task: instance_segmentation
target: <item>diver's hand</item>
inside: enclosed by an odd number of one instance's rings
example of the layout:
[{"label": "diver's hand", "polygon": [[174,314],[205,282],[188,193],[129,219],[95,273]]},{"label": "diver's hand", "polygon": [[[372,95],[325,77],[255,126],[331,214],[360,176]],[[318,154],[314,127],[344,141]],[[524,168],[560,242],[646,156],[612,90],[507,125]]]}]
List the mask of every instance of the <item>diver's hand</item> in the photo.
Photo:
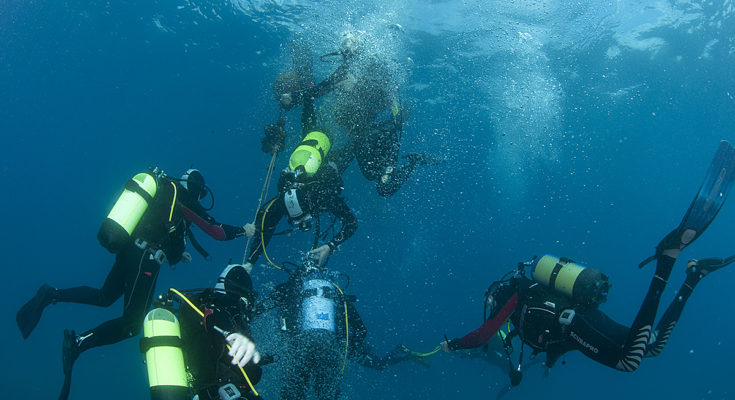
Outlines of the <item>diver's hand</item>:
[{"label": "diver's hand", "polygon": [[246,262],[243,266],[243,267],[249,275],[250,274],[253,268],[253,264],[249,262]]},{"label": "diver's hand", "polygon": [[181,262],[188,263],[189,263],[192,261],[192,257],[190,253],[188,252],[184,252],[182,253]]},{"label": "diver's hand", "polygon": [[226,337],[226,340],[231,347],[228,354],[232,357],[231,363],[240,367],[243,367],[252,360],[256,365],[260,360],[260,354],[256,351],[255,344],[245,336],[239,333],[233,333]]},{"label": "diver's hand", "polygon": [[453,351],[448,341],[445,340],[440,343],[441,350],[448,353]]},{"label": "diver's hand", "polygon": [[248,223],[243,226],[243,227],[245,235],[249,238],[251,238],[254,236],[256,229],[254,224],[252,223]]},{"label": "diver's hand", "polygon": [[323,260],[332,252],[331,247],[327,244],[326,244],[310,251],[310,254],[317,254],[318,256],[318,264],[322,264]]}]

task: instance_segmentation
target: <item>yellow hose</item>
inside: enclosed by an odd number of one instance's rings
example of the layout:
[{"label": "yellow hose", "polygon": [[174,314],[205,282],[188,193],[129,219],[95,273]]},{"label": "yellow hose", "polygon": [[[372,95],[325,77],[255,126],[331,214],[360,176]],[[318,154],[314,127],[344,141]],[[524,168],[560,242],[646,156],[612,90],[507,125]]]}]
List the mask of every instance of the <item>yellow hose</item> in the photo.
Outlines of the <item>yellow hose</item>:
[{"label": "yellow hose", "polygon": [[172,185],[174,189],[174,193],[173,200],[171,206],[169,220],[169,222],[171,222],[173,217],[173,214],[176,202],[177,196],[177,187],[175,183],[174,182],[170,182]]},{"label": "yellow hose", "polygon": [[263,232],[264,228],[264,224],[267,213],[269,209],[272,205],[278,198],[277,198],[273,200],[266,206],[266,207],[265,211],[264,211],[261,223],[261,233],[260,231],[261,239],[261,245],[263,252],[264,255],[269,263],[274,267],[278,269],[283,270],[283,268],[279,266],[272,262],[268,255],[266,251],[266,247],[264,241],[264,236]]},{"label": "yellow hose", "polygon": [[[348,355],[349,337],[349,333],[348,312],[346,298],[344,301],[345,319],[346,336],[345,355],[342,369],[341,373],[343,374],[346,367],[347,359]],[[340,287],[333,282],[329,281],[340,293],[344,300],[344,294]]]},{"label": "yellow hose", "polygon": [[420,357],[427,357],[432,355],[438,352],[441,348],[441,346],[436,346],[433,350],[429,352],[423,353],[416,352],[409,349],[404,345],[401,345],[401,346],[405,352],[409,353],[413,356]]}]

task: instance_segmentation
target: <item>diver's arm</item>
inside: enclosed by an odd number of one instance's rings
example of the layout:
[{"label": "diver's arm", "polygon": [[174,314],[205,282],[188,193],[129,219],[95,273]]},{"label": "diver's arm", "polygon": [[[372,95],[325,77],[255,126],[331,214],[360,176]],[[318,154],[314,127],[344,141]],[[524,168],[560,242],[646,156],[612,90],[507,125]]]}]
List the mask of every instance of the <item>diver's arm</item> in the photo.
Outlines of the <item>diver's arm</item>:
[{"label": "diver's arm", "polygon": [[231,240],[244,235],[246,230],[241,226],[235,226],[219,223],[212,217],[205,212],[201,207],[181,205],[181,208],[186,220],[191,222],[198,226],[203,231],[216,240],[221,241]]},{"label": "diver's arm", "polygon": [[453,351],[461,349],[467,349],[481,346],[488,342],[497,332],[514,311],[518,302],[518,295],[516,292],[503,306],[497,314],[492,318],[487,320],[477,329],[461,338],[456,339],[452,339],[447,342],[442,342],[442,349],[445,351]]},{"label": "diver's arm", "polygon": [[348,66],[346,63],[342,63],[336,70],[325,79],[312,88],[305,91],[304,96],[309,96],[313,98],[319,98],[334,90],[339,83],[345,80],[347,76]]},{"label": "diver's arm", "polygon": [[342,226],[340,230],[328,244],[332,251],[338,246],[351,237],[357,229],[358,225],[357,219],[345,202],[344,199],[338,196],[334,196],[331,205],[330,210],[340,221]]}]

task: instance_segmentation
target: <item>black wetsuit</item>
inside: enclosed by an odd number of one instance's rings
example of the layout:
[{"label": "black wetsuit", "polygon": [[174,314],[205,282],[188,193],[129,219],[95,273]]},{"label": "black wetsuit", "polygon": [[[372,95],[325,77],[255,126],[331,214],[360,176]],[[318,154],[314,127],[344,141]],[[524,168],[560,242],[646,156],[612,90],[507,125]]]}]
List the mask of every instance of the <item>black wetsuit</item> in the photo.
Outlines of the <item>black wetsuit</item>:
[{"label": "black wetsuit", "polygon": [[[332,167],[328,165],[322,165],[318,172],[312,178],[308,178],[302,182],[297,190],[302,201],[301,207],[317,221],[314,244],[315,248],[320,235],[318,222],[320,213],[330,213],[340,221],[341,228],[328,243],[330,247],[334,249],[352,236],[357,229],[357,219],[340,195],[342,182],[340,178]],[[246,262],[254,264],[270,241],[280,220],[289,215],[285,201],[286,189],[282,188],[277,196],[269,201],[258,211],[255,221],[256,232],[253,245]]]},{"label": "black wetsuit", "polygon": [[[339,397],[341,377],[346,355],[352,360],[366,367],[381,370],[409,358],[408,353],[394,351],[382,357],[372,354],[372,349],[366,342],[367,330],[354,305],[356,301],[354,296],[341,294],[336,288],[324,288],[323,293],[324,297],[332,300],[334,305],[334,323],[333,330],[319,329],[303,329],[302,305],[305,298],[314,294],[315,288],[302,290],[303,280],[308,280],[311,275],[300,268],[292,274],[288,281],[279,285],[261,302],[257,304],[256,311],[258,315],[275,308],[279,309],[281,317],[281,331],[286,335],[288,356],[280,358],[287,363],[286,368],[287,374],[282,381],[281,400],[298,400],[306,398],[307,390],[312,386],[318,400],[335,400]],[[346,326],[349,326],[349,347],[345,353]],[[330,280],[317,272],[319,279]],[[345,317],[345,308],[347,313],[347,321]]]},{"label": "black wetsuit", "polygon": [[[180,184],[168,181],[161,181],[154,202],[145,213],[131,236],[139,241],[131,240],[116,256],[115,262],[103,285],[100,289],[87,286],[56,290],[53,298],[54,302],[64,302],[85,304],[102,307],[108,307],[116,302],[120,297],[124,298],[122,317],[107,321],[96,327],[79,335],[77,340],[78,354],[94,347],[116,343],[138,334],[142,327],[142,322],[150,306],[160,267],[159,261],[164,261],[171,265],[178,263],[182,258],[191,221],[205,228],[207,233],[219,240],[230,240],[244,234],[244,228],[221,224],[214,221]],[[155,258],[159,251],[165,254],[165,258]],[[172,210],[174,195],[176,196],[176,202]],[[176,185],[175,192],[172,185]]]},{"label": "black wetsuit", "polygon": [[653,325],[661,296],[671,272],[675,259],[665,255],[659,255],[656,271],[650,285],[649,290],[631,327],[624,326],[614,321],[596,307],[586,307],[574,304],[568,299],[526,278],[513,278],[507,284],[500,286],[493,295],[498,304],[489,318],[481,327],[461,338],[449,340],[450,350],[476,347],[485,343],[507,319],[511,321],[523,343],[531,347],[535,353],[547,352],[546,366],[551,367],[563,353],[573,350],[579,350],[588,357],[602,364],[621,371],[630,372],[638,368],[643,357],[658,355],[665,345],[675,324],[678,320],[685,304],[702,275],[688,274],[686,280],[659,322],[652,339]]},{"label": "black wetsuit", "polygon": [[[238,296],[211,291],[187,296],[196,306],[206,314],[206,321],[187,305],[182,305],[179,314],[183,344],[184,358],[192,377],[191,387],[194,393],[198,395],[200,400],[220,400],[218,391],[222,386],[231,383],[237,387],[244,399],[257,399],[238,367],[231,364],[223,335],[212,329],[212,324],[228,332],[237,332],[249,337],[249,320],[252,315],[251,308],[246,306]],[[244,368],[253,386],[260,380],[262,373],[260,366],[250,362]]]}]

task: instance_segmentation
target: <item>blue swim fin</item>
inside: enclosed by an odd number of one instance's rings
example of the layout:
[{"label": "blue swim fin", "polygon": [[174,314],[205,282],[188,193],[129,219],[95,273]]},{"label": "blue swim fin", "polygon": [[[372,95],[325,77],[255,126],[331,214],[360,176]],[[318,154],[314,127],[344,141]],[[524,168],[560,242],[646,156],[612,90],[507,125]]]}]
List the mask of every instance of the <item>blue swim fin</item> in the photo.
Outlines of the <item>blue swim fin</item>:
[{"label": "blue swim fin", "polygon": [[727,141],[722,140],[719,146],[697,195],[691,204],[685,216],[678,227],[667,235],[658,245],[656,249],[656,254],[643,261],[638,267],[641,268],[651,261],[655,260],[666,249],[683,249],[697,239],[707,228],[714,219],[723,205],[735,178],[735,148]]}]

